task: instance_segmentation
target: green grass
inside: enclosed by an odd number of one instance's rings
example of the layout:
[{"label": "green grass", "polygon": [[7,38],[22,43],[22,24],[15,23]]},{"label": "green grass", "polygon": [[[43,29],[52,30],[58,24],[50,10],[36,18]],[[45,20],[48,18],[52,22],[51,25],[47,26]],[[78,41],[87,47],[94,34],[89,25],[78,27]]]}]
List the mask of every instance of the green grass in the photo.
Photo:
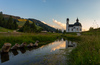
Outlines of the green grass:
[{"label": "green grass", "polygon": [[35,43],[36,40],[40,41],[39,42],[39,46],[46,44],[49,42],[55,41],[56,40],[58,36],[62,35],[61,34],[57,34],[43,33],[38,33],[40,34],[34,33],[0,33],[0,49],[2,47],[4,43],[8,42],[12,44],[12,46],[16,43],[20,44],[24,42],[26,42],[28,44],[32,42],[33,43]]},{"label": "green grass", "polygon": [[71,53],[68,54],[70,55],[66,55],[68,59],[67,58],[67,63],[70,65],[100,65],[100,32],[84,32],[84,34],[83,32],[81,36],[72,35],[70,34],[66,34],[65,37],[71,40],[75,39],[73,40],[76,41],[77,41],[77,46],[74,50],[73,49]]},{"label": "green grass", "polygon": [[14,31],[12,30],[1,27],[0,28],[0,32],[9,32],[7,31],[12,32]]}]

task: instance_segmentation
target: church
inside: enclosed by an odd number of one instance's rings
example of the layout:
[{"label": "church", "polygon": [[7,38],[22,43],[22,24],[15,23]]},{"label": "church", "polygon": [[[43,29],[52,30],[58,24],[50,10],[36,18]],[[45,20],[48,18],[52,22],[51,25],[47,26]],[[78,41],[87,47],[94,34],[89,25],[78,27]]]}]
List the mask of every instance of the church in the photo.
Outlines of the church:
[{"label": "church", "polygon": [[67,18],[66,23],[66,32],[82,32],[82,27],[81,23],[80,23],[78,18],[77,18],[75,23],[73,24],[69,24],[69,18]]}]

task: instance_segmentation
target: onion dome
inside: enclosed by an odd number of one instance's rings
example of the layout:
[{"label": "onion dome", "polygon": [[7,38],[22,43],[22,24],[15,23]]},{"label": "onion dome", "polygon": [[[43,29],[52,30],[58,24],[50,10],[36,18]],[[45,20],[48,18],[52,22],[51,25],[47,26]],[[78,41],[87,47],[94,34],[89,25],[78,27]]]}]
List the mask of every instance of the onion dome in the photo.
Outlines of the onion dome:
[{"label": "onion dome", "polygon": [[75,24],[74,22],[74,26],[82,26],[80,22],[79,24],[79,19],[77,17]]}]

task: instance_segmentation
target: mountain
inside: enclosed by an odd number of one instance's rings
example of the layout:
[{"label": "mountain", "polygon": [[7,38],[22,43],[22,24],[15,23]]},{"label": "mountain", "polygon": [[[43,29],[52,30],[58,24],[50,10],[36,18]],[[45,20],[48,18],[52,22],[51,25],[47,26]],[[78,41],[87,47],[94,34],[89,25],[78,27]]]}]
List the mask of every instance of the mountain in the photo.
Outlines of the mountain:
[{"label": "mountain", "polygon": [[42,27],[44,31],[48,31],[49,33],[49,31],[53,32],[54,31],[55,33],[56,29],[46,24],[45,24],[42,22],[38,20],[34,19],[27,19],[33,22],[38,26]]}]

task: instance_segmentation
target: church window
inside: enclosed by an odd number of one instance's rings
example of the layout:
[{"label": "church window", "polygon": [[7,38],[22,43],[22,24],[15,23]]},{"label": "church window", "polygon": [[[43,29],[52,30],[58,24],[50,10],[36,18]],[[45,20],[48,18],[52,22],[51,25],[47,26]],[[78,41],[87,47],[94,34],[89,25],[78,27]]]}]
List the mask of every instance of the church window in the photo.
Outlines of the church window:
[{"label": "church window", "polygon": [[73,29],[72,30],[73,32]]},{"label": "church window", "polygon": [[81,32],[81,29],[80,30]]},{"label": "church window", "polygon": [[78,32],[78,27],[77,30]]},{"label": "church window", "polygon": [[69,29],[68,30],[69,32]]}]

